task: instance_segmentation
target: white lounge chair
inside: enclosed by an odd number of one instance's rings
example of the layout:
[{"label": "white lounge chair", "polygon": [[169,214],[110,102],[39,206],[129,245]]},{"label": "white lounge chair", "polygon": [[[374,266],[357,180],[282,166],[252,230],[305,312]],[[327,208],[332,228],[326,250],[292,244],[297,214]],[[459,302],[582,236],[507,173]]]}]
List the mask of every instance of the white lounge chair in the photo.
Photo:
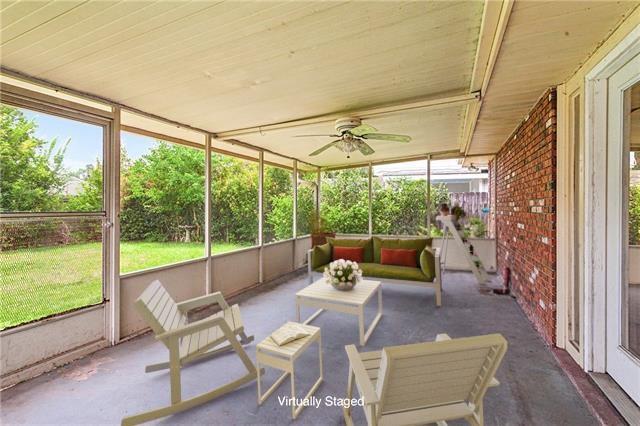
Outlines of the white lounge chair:
[{"label": "white lounge chair", "polygon": [[[219,292],[177,303],[172,298],[159,281],[154,281],[135,302],[137,310],[149,325],[157,337],[169,350],[169,362],[146,366],[145,372],[151,372],[170,368],[171,396],[171,405],[136,415],[127,417],[122,420],[123,425],[137,424],[185,410],[211,400],[229,392],[255,379],[257,375],[256,368],[240,344],[252,342],[253,336],[249,337],[245,334],[238,304],[230,307]],[[235,350],[248,371],[246,375],[232,382],[187,400],[182,400],[181,393],[180,371],[182,366],[193,361],[204,359],[228,350]],[[222,311],[203,319],[188,324],[186,313],[192,309],[216,303]]]},{"label": "white lounge chair", "polygon": [[[507,348],[507,341],[498,334],[456,339],[451,339],[445,334],[439,334],[435,342],[430,342],[385,348],[381,351],[359,353],[354,345],[345,347],[350,364],[346,397],[352,398],[354,381],[364,402],[365,414],[369,425],[406,425],[435,423],[446,426],[446,420],[465,418],[471,425],[483,425],[483,399],[488,387],[500,384],[494,377]],[[344,408],[344,415],[347,426],[353,424],[350,408]]]}]

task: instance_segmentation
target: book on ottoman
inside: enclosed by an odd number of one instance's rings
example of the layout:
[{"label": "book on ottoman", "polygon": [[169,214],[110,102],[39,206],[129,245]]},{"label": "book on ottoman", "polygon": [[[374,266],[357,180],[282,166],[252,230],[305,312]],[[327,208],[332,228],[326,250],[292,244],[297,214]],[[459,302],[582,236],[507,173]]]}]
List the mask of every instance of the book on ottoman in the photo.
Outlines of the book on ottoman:
[{"label": "book on ottoman", "polygon": [[303,328],[300,324],[294,323],[287,323],[272,333],[270,337],[278,346],[282,346],[293,341],[306,337],[311,334]]}]

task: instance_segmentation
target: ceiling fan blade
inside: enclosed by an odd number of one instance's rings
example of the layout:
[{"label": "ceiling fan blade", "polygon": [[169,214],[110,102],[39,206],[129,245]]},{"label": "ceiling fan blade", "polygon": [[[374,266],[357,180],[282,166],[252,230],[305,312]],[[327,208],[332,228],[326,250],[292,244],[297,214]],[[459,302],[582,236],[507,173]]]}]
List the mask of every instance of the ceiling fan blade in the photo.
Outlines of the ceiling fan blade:
[{"label": "ceiling fan blade", "polygon": [[369,145],[362,141],[359,147],[359,151],[364,155],[367,156],[372,154],[376,152],[369,146]]},{"label": "ceiling fan blade", "polygon": [[377,132],[377,129],[367,124],[360,124],[362,125],[356,127],[352,129],[350,129],[350,133],[356,136],[363,136],[361,135]]},{"label": "ceiling fan blade", "polygon": [[296,135],[293,137],[341,137],[341,135],[337,135],[333,134],[329,135],[330,134],[313,134],[311,135]]},{"label": "ceiling fan blade", "polygon": [[320,154],[326,150],[336,145],[340,142],[341,142],[341,138],[330,143],[325,145],[319,149],[308,155],[313,156],[315,156]]},{"label": "ceiling fan blade", "polygon": [[404,135],[387,134],[377,133],[369,133],[361,136],[363,139],[382,140],[388,141],[401,142],[406,143],[411,141],[411,137]]}]

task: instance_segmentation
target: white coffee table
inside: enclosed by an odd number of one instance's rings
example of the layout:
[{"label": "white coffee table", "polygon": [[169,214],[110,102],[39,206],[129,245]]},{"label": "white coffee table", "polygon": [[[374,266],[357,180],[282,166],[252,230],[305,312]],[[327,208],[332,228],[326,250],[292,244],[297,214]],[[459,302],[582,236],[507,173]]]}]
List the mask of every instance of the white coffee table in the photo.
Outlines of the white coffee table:
[{"label": "white coffee table", "polygon": [[[307,324],[312,321],[325,310],[335,311],[358,316],[359,326],[359,335],[360,345],[364,346],[381,318],[382,314],[382,287],[379,281],[364,280],[359,283],[350,291],[340,291],[335,289],[322,278],[296,293],[296,301],[297,321],[300,322],[300,312],[301,306],[306,306],[319,309],[302,323]],[[378,296],[378,311],[376,316],[366,331],[364,323],[364,306],[377,292]]]}]

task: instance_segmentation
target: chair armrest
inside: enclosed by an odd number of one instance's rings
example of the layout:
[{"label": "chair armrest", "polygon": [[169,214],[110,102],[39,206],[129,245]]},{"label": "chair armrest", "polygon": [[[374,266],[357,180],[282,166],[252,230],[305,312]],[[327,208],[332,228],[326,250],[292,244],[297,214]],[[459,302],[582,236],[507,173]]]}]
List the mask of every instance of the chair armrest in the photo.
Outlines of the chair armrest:
[{"label": "chair armrest", "polygon": [[361,358],[355,346],[353,345],[347,345],[345,348],[349,361],[349,368],[353,371],[356,383],[365,404],[375,404],[379,402],[379,398],[367,373]]},{"label": "chair armrest", "polygon": [[162,333],[156,336],[156,339],[165,341],[171,339],[184,337],[215,326],[219,326],[225,334],[232,332],[226,320],[222,317],[216,317],[214,318],[207,318],[187,324],[182,327]]},{"label": "chair armrest", "polygon": [[223,296],[221,292],[216,292],[211,294],[210,294],[191,299],[178,303],[177,304],[178,309],[182,312],[187,312],[193,309],[204,306],[214,304],[218,304],[221,309],[228,309],[229,307]]},{"label": "chair armrest", "polygon": [[436,342],[443,341],[451,340],[451,339],[449,335],[445,333],[442,333],[437,335],[435,340]]}]

